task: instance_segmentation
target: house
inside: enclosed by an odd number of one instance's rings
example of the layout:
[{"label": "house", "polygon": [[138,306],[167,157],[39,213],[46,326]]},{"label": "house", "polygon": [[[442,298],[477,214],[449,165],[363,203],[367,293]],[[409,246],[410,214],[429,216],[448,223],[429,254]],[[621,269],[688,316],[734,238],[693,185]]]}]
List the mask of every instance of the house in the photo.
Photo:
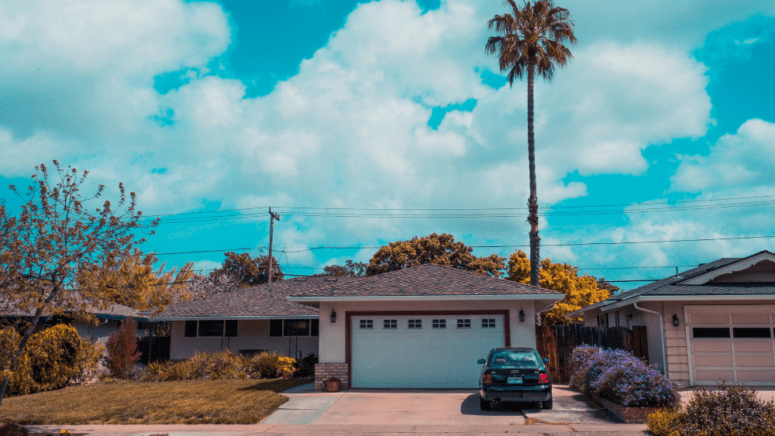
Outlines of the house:
[{"label": "house", "polygon": [[214,294],[201,298],[168,306],[164,311],[152,317],[153,321],[167,321],[171,323],[170,358],[176,360],[192,357],[196,352],[212,352],[230,349],[233,353],[253,354],[263,351],[270,351],[293,357],[300,358],[312,353],[318,355],[318,308],[288,301],[287,296],[331,285],[345,283],[355,278],[321,276],[316,277],[302,277],[244,288],[235,291]]},{"label": "house", "polygon": [[[81,319],[58,316],[43,316],[43,326],[49,326],[64,322],[73,326],[81,337],[86,338],[92,342],[100,343],[104,346],[111,335],[117,331],[123,321],[130,317],[138,322],[138,336],[142,337],[147,334],[146,329],[150,322],[146,315],[132,308],[118,304],[111,304],[105,309],[93,308],[87,311],[96,317],[97,325],[93,324]],[[23,311],[7,307],[7,304],[3,304],[4,310],[0,318],[9,322],[22,319],[31,320],[35,314],[31,311]]]},{"label": "house", "polygon": [[744,258],[724,258],[638,288],[617,294],[608,299],[568,314],[569,318],[582,315],[586,326],[623,326],[633,329],[636,347],[639,342],[647,346],[646,351],[650,361],[656,363],[669,378],[685,386],[714,385],[720,380],[757,386],[775,386],[775,255],[767,250]]},{"label": "house", "polygon": [[343,388],[477,388],[481,365],[476,363],[494,347],[511,346],[536,347],[535,325],[538,314],[553,307],[564,295],[553,291],[448,267],[428,264],[410,268],[333,284],[304,292],[293,293],[287,300],[316,309],[320,313],[318,342],[319,360],[315,372],[315,386],[319,391],[328,377],[340,378]]}]

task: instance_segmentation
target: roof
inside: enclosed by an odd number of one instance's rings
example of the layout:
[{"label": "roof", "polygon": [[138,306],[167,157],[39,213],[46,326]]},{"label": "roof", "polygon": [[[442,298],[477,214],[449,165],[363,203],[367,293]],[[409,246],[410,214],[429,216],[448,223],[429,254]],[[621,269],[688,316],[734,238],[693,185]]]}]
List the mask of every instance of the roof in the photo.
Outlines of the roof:
[{"label": "roof", "polygon": [[712,272],[752,258],[766,254],[771,256],[773,254],[765,250],[744,258],[722,258],[695,268],[634,289],[616,294],[605,300],[583,308],[568,314],[568,316],[576,316],[591,309],[602,308],[619,303],[625,303],[629,300],[635,302],[642,298],[657,300],[661,297],[711,297],[708,299],[715,297],[770,296],[775,300],[775,284],[769,283],[709,284],[686,284],[686,282]]},{"label": "roof", "polygon": [[[146,315],[130,307],[119,304],[110,304],[106,309],[90,308],[85,312],[93,314],[98,318],[113,319],[123,319],[128,317],[132,317],[138,319],[145,319]],[[9,304],[8,300],[4,300],[0,302],[0,316],[9,317],[34,317],[34,310],[29,310],[25,311],[17,309],[13,304]],[[46,316],[46,310],[42,313]]]},{"label": "roof", "polygon": [[270,285],[264,284],[241,289],[232,292],[220,293],[197,299],[168,306],[163,312],[152,316],[152,320],[170,320],[216,318],[224,319],[233,318],[244,318],[261,319],[297,317],[313,318],[318,316],[318,309],[286,300],[289,295],[310,291],[322,287],[352,281],[358,279],[345,277],[319,276],[315,277],[301,277],[275,282]]},{"label": "roof", "polygon": [[353,280],[294,294],[290,297],[290,301],[328,301],[334,299],[346,300],[355,297],[369,298],[380,297],[396,298],[419,297],[477,297],[494,296],[507,298],[520,297],[539,299],[560,300],[564,295],[554,291],[535,286],[527,285],[455,268],[431,264],[425,264],[418,266]]}]

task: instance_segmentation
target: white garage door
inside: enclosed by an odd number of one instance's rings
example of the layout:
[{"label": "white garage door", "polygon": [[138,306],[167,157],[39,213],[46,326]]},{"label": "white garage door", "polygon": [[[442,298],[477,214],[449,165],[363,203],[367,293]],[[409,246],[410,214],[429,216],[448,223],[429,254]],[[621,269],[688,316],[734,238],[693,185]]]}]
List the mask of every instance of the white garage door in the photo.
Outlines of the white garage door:
[{"label": "white garage door", "polygon": [[477,364],[477,360],[486,357],[490,349],[504,346],[504,315],[493,315],[459,316],[419,315],[415,316],[382,316],[352,317],[352,356],[351,360],[352,384],[354,388],[477,388],[481,365]]},{"label": "white garage door", "polygon": [[687,314],[690,318],[689,330],[691,363],[694,383],[698,385],[714,385],[721,380],[755,386],[775,385],[775,345],[773,335],[775,316],[775,308],[766,306],[706,307],[688,308]]}]

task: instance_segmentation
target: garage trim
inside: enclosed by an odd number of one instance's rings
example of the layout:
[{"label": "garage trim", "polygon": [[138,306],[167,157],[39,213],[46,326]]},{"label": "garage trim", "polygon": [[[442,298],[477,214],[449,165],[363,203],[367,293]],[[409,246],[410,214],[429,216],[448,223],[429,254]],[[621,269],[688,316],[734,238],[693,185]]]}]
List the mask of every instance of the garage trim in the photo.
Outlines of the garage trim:
[{"label": "garage trim", "polygon": [[502,315],[504,318],[504,346],[509,346],[510,342],[510,325],[509,310],[483,310],[461,311],[447,310],[449,311],[349,311],[345,312],[345,341],[346,345],[345,356],[345,360],[347,365],[348,381],[348,386],[352,386],[352,365],[351,361],[352,351],[351,316],[403,316],[416,315],[421,316],[436,315],[440,316],[451,315],[486,315],[490,314],[497,315]]}]

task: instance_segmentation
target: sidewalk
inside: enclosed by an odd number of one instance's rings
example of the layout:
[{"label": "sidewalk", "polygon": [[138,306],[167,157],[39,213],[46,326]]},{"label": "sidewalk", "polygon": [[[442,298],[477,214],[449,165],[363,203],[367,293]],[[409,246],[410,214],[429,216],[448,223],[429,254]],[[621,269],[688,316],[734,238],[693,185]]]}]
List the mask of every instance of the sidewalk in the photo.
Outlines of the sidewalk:
[{"label": "sidewalk", "polygon": [[401,436],[434,434],[471,435],[516,434],[529,435],[555,435],[572,434],[577,436],[586,435],[647,435],[645,424],[593,424],[539,425],[490,425],[480,426],[458,425],[448,426],[442,425],[386,426],[364,425],[315,425],[255,424],[253,425],[93,425],[63,426],[25,426],[33,433],[57,433],[64,428],[74,433],[85,433],[90,435],[119,436],[148,436],[154,434],[168,434],[172,436],[208,436],[233,435],[242,436],[263,434],[305,436],[338,434],[343,435],[378,435]]}]

